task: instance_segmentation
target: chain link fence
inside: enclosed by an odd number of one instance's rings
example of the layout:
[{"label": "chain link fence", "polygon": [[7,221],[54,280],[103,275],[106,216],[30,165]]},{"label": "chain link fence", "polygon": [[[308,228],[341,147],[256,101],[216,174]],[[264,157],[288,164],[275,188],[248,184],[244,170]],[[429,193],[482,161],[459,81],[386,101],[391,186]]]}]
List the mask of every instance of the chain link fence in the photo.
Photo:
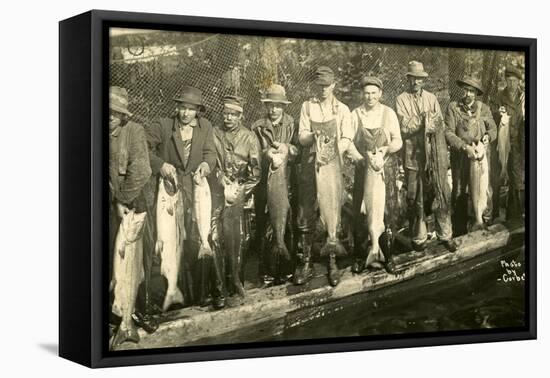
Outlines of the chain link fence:
[{"label": "chain link fence", "polygon": [[333,68],[337,78],[336,96],[352,109],[361,104],[360,77],[366,74],[377,75],[384,83],[383,103],[393,107],[397,96],[407,88],[405,75],[408,61],[421,60],[430,76],[425,89],[436,94],[444,111],[451,100],[459,97],[456,81],[466,73],[481,80],[485,88],[484,101],[489,102],[504,85],[504,70],[506,63],[523,67],[524,57],[521,53],[489,50],[473,50],[303,39],[271,38],[233,35],[156,31],[143,31],[143,33],[121,34],[113,33],[110,42],[110,84],[125,87],[129,94],[129,106],[137,121],[146,125],[155,117],[171,115],[174,110],[173,98],[183,85],[195,86],[203,90],[206,106],[206,116],[215,124],[221,121],[222,97],[226,94],[238,94],[246,100],[244,125],[248,125],[265,114],[260,100],[262,91],[273,83],[283,84],[292,103],[286,111],[298,119],[301,103],[311,95],[309,84],[314,71],[320,64]]}]

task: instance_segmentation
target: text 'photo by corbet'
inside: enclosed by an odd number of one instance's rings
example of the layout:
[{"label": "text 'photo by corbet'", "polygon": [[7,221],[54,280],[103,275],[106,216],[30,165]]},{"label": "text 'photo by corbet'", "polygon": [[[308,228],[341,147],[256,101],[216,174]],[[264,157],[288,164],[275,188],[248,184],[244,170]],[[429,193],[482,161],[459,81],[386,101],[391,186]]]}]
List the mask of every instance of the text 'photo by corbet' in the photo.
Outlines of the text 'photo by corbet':
[{"label": "text 'photo by corbet'", "polygon": [[109,105],[110,268],[109,350],[142,349],[199,345],[516,327],[525,325],[524,225],[525,123],[524,53],[482,50],[111,28],[110,32]]}]

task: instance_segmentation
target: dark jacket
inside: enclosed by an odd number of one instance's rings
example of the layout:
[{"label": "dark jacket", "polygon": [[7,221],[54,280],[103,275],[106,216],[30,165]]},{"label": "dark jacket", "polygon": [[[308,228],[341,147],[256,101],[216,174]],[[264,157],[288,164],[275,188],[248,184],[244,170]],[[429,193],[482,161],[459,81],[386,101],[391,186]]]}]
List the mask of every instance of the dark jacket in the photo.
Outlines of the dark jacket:
[{"label": "dark jacket", "polygon": [[[295,147],[297,152],[298,141],[297,138],[297,132],[294,120],[290,115],[284,113],[280,125],[274,126],[268,117],[261,118],[253,123],[251,129],[256,135],[257,135],[262,152],[262,175],[263,179],[267,179],[268,169],[270,162],[266,155],[267,150],[271,147],[270,142],[277,142],[286,144]],[[295,160],[295,156],[291,154],[289,157],[289,162],[293,162]]]},{"label": "dark jacket", "polygon": [[216,149],[214,143],[212,124],[205,118],[199,117],[197,124],[193,130],[193,135],[191,141],[191,147],[188,161],[184,165],[184,148],[176,117],[170,118],[162,118],[152,123],[147,131],[147,140],[149,144],[152,173],[156,176],[165,162],[170,164],[182,171],[184,175],[192,174],[198,167],[201,162],[207,162],[211,171],[216,167]]},{"label": "dark jacket", "polygon": [[454,101],[449,105],[445,119],[446,127],[446,139],[449,145],[459,151],[464,145],[479,141],[486,133],[491,143],[497,139],[497,128],[491,112],[488,106],[480,101],[475,101],[471,109],[471,113],[468,113],[466,105],[461,101],[458,102]]},{"label": "dark jacket", "polygon": [[217,153],[219,174],[224,176],[231,181],[239,183],[243,187],[245,196],[249,196],[255,186],[259,183],[261,175],[261,154],[259,142],[256,136],[252,131],[241,125],[232,130],[226,130],[222,127],[216,127],[214,130],[214,137]]},{"label": "dark jacket", "polygon": [[151,170],[145,134],[143,127],[136,123],[130,121],[123,126],[116,129],[110,136],[109,149],[110,153],[109,158],[109,179],[111,200],[115,199],[124,204],[133,207],[132,204],[138,197],[151,175]]}]

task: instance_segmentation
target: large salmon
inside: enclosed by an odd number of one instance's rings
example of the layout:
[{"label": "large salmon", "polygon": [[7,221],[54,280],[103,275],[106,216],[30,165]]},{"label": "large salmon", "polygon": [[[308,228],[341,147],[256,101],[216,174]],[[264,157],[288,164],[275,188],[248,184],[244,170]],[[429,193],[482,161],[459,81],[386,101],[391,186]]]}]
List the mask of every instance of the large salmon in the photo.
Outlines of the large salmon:
[{"label": "large salmon", "polygon": [[132,319],[132,315],[135,310],[135,304],[139,286],[144,277],[143,264],[143,245],[141,233],[146,217],[146,213],[135,213],[133,209],[122,218],[116,237],[113,264],[113,277],[111,285],[114,292],[114,299],[112,307],[112,312],[116,315],[122,318],[121,322],[112,342],[114,347],[126,341],[139,342],[139,336]]},{"label": "large salmon", "polygon": [[285,144],[280,144],[277,149],[271,148],[268,153],[272,161],[269,167],[267,182],[267,205],[269,212],[270,221],[273,231],[271,257],[276,261],[281,257],[290,261],[290,256],[285,243],[285,232],[288,214],[290,208],[288,186],[288,149]]},{"label": "large salmon", "polygon": [[500,175],[501,180],[508,180],[508,169],[507,167],[509,154],[511,149],[510,140],[509,121],[510,117],[505,113],[501,113],[501,121],[499,125],[498,132],[498,142],[497,146],[498,156],[500,163],[501,170]]},{"label": "large salmon", "polygon": [[160,272],[167,280],[167,288],[163,304],[163,311],[166,311],[173,303],[183,303],[183,296],[177,285],[181,258],[183,253],[183,240],[185,236],[183,202],[181,191],[177,189],[177,184],[174,180],[159,178],[159,185],[156,213],[157,217],[157,232],[156,253],[160,254],[161,260]]},{"label": "large salmon", "polygon": [[372,151],[367,151],[366,168],[363,201],[361,208],[361,212],[366,214],[367,222],[367,229],[371,241],[371,245],[369,249],[365,266],[366,268],[370,265],[377,267],[380,262],[384,262],[385,260],[379,244],[379,239],[385,229],[384,222],[384,218],[386,190],[383,172],[384,172],[384,158],[383,147]]},{"label": "large salmon", "polygon": [[483,221],[483,213],[486,209],[488,205],[489,192],[489,182],[488,163],[486,153],[486,146],[480,141],[472,144],[475,151],[475,158],[470,160],[470,175],[469,190],[473,208],[474,216],[474,222],[471,229],[473,231],[484,228]]},{"label": "large salmon", "polygon": [[342,161],[335,138],[327,136],[323,131],[317,130],[315,139],[316,147],[316,179],[317,195],[321,221],[325,227],[328,234],[327,240],[321,251],[321,256],[333,254],[340,255],[346,255],[345,249],[337,237],[338,228],[340,227],[341,215],[341,210],[343,199],[343,188]]},{"label": "large salmon", "polygon": [[195,176],[193,180],[193,211],[194,219],[198,227],[200,242],[200,246],[198,256],[199,259],[214,256],[209,242],[209,237],[211,229],[211,221],[212,201],[210,187],[206,178],[204,177]]}]

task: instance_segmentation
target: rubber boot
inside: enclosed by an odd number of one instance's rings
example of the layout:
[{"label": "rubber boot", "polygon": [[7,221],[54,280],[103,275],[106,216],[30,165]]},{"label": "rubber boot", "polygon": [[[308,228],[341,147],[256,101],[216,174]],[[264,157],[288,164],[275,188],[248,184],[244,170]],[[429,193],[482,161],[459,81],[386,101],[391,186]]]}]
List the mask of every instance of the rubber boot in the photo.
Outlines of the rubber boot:
[{"label": "rubber boot", "polygon": [[328,276],[329,284],[334,287],[335,286],[339,283],[341,275],[336,262],[336,256],[333,252],[329,255],[328,268]]},{"label": "rubber boot", "polygon": [[311,258],[311,254],[312,238],[310,233],[304,233],[299,236],[298,245],[298,261],[294,275],[293,279],[294,285],[302,285],[308,282],[313,276],[314,271],[312,262]]},{"label": "rubber boot", "polygon": [[208,306],[212,299],[210,295],[210,284],[212,271],[213,259],[212,257],[204,257],[199,259],[197,263],[199,272],[198,286],[199,294],[199,305],[202,307]]},{"label": "rubber boot", "polygon": [[354,246],[353,251],[355,259],[351,269],[353,273],[359,274],[365,270],[366,254],[366,237],[367,233],[365,225],[365,217],[362,215],[360,215],[358,220],[354,225],[354,230],[353,234],[354,242]]},{"label": "rubber boot", "polygon": [[213,260],[213,274],[211,274],[212,280],[211,284],[212,290],[212,304],[214,309],[220,309],[225,307],[225,294],[224,277],[223,270],[221,264],[222,258],[216,254]]},{"label": "rubber boot", "polygon": [[394,240],[395,238],[391,229],[388,227],[384,233],[380,236],[379,241],[380,246],[385,260],[384,266],[387,273],[391,274],[395,274],[396,269],[393,259]]}]

